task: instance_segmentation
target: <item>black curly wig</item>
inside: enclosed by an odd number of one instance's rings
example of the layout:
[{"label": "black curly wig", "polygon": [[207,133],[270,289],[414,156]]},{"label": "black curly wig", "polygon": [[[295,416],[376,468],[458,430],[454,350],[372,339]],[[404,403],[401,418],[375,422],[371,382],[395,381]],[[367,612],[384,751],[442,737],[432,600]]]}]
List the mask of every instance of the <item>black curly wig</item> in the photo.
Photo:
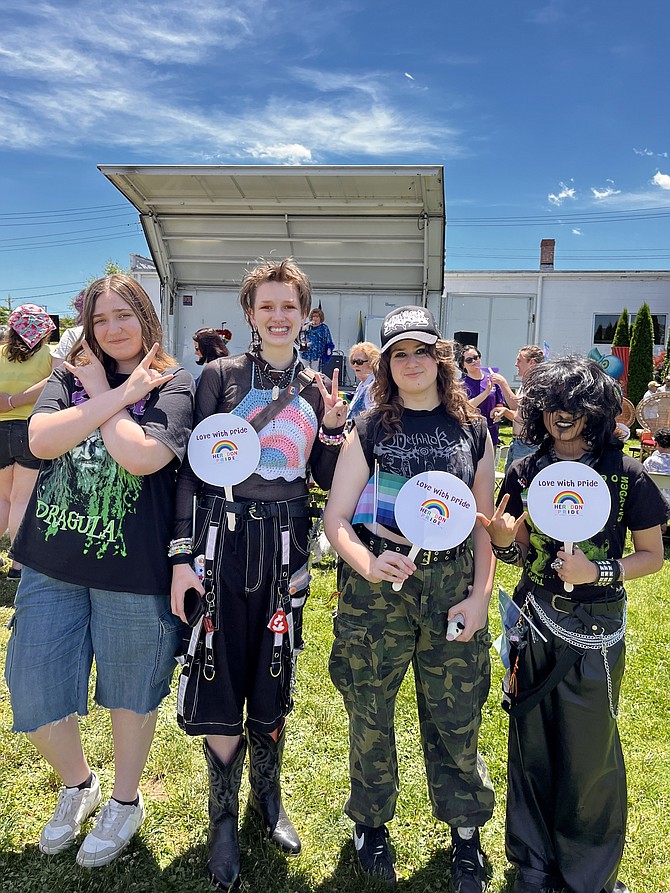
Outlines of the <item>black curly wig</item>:
[{"label": "black curly wig", "polygon": [[523,440],[530,444],[541,444],[545,439],[552,440],[544,424],[543,412],[564,411],[578,417],[585,416],[587,421],[582,434],[592,453],[599,454],[606,444],[621,446],[615,435],[616,417],[622,410],[622,394],[619,384],[593,361],[580,356],[566,356],[543,362],[532,368],[524,378],[521,411],[524,424]]}]

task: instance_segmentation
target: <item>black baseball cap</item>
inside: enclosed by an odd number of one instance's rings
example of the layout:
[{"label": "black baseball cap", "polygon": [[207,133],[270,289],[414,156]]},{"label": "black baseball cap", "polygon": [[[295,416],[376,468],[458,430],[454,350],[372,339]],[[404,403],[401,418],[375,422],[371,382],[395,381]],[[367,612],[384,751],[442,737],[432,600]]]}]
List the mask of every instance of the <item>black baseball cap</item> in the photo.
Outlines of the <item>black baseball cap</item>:
[{"label": "black baseball cap", "polygon": [[380,335],[381,353],[385,352],[389,347],[401,340],[411,339],[433,346],[441,336],[432,313],[424,307],[409,305],[394,309],[385,318],[381,326]]}]

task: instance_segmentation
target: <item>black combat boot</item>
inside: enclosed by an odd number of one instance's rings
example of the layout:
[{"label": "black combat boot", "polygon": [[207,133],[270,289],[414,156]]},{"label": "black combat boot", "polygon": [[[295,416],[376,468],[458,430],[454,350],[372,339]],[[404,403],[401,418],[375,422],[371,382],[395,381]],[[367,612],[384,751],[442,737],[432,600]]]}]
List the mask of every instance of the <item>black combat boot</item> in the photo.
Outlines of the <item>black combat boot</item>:
[{"label": "black combat boot", "polygon": [[240,854],[238,836],[239,792],[247,743],[242,737],[238,750],[230,764],[224,764],[205,741],[204,747],[209,773],[209,816],[210,820],[208,840],[209,856],[207,867],[212,881],[221,889],[227,891],[233,889],[239,877],[240,869]]},{"label": "black combat boot", "polygon": [[247,726],[246,731],[249,749],[250,763],[249,774],[251,786],[250,805],[262,818],[269,838],[285,852],[296,855],[301,851],[301,843],[296,830],[287,815],[282,804],[280,779],[284,741],[284,730],[283,728],[276,743],[270,735],[255,731]]}]

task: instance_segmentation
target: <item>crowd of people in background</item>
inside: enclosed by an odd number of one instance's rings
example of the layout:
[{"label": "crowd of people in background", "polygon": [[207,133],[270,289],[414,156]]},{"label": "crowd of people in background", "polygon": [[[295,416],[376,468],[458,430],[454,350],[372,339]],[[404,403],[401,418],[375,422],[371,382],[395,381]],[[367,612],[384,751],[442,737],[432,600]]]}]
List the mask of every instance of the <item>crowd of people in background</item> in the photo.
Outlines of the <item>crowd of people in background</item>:
[{"label": "crowd of people in background", "polygon": [[[249,765],[250,801],[268,838],[284,852],[297,855],[303,845],[282,799],[281,774],[310,581],[311,481],[327,492],[324,529],[341,561],[329,672],[349,718],[350,791],[343,809],[352,821],[356,861],[362,873],[392,885],[397,880],[388,831],[400,792],[393,713],[398,688],[411,663],[432,814],[449,827],[454,893],[482,893],[486,879],[479,829],[493,816],[494,791],[477,739],[490,684],[488,610],[497,559],[522,571],[514,596],[519,618],[507,629],[513,673],[507,676],[502,697],[510,714],[505,842],[508,859],[517,867],[512,893],[538,893],[567,886],[571,893],[625,893],[618,874],[626,828],[626,778],[616,720],[624,662],[625,580],[653,573],[663,565],[662,533],[670,506],[615,432],[622,390],[595,362],[578,357],[547,359],[537,345],[520,347],[515,361],[520,384],[515,392],[496,366],[484,366],[478,346],[444,340],[426,307],[396,307],[382,321],[379,344],[358,340],[348,354],[357,387],[345,403],[337,368],[329,379],[321,371],[336,349],[322,309],[313,309],[310,281],[292,259],[261,263],[243,277],[239,301],[249,327],[249,351],[233,357],[217,330],[202,327],[191,336],[201,372],[198,382],[164,349],[160,322],[146,292],[129,276],[115,274],[95,281],[75,299],[76,325],[49,351],[53,323],[44,309],[26,304],[12,312],[0,351],[0,528],[10,533],[12,565],[7,576],[19,580],[5,668],[16,732],[23,732],[63,781],[55,810],[40,835],[39,850],[51,856],[72,846],[103,800],[98,775],[87,759],[77,718],[88,713],[88,682],[96,661],[95,702],[110,711],[115,770],[112,792],[78,847],[77,863],[90,869],[112,862],[127,846],[145,819],[140,783],[158,716],[179,657],[178,724],[188,735],[202,737],[209,784],[208,874],[219,890],[240,885],[239,794],[244,764]],[[526,510],[527,489],[538,473],[567,459],[594,468],[610,489],[612,510],[602,530],[572,550],[542,533]],[[478,516],[471,535],[454,549],[412,552],[393,511],[402,484],[420,473],[437,471],[454,474],[473,494]],[[258,432],[261,459],[252,475],[230,488],[202,481],[186,455],[192,427],[229,412]],[[497,504],[494,508],[494,452],[503,419],[512,421],[512,438]],[[646,470],[670,474],[670,428],[660,428]],[[634,551],[623,556],[628,531]]]}]

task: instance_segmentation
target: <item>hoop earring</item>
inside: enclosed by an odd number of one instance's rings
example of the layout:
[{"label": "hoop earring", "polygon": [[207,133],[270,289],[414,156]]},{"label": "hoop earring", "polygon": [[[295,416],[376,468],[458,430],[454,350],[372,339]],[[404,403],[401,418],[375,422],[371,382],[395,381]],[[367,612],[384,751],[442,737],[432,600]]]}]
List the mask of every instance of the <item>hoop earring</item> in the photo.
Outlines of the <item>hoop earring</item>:
[{"label": "hoop earring", "polygon": [[259,354],[262,347],[262,340],[257,329],[252,327],[250,348],[252,353]]},{"label": "hoop earring", "polygon": [[308,344],[305,330],[301,328],[298,340],[298,349],[301,354],[303,354],[307,351]]}]

